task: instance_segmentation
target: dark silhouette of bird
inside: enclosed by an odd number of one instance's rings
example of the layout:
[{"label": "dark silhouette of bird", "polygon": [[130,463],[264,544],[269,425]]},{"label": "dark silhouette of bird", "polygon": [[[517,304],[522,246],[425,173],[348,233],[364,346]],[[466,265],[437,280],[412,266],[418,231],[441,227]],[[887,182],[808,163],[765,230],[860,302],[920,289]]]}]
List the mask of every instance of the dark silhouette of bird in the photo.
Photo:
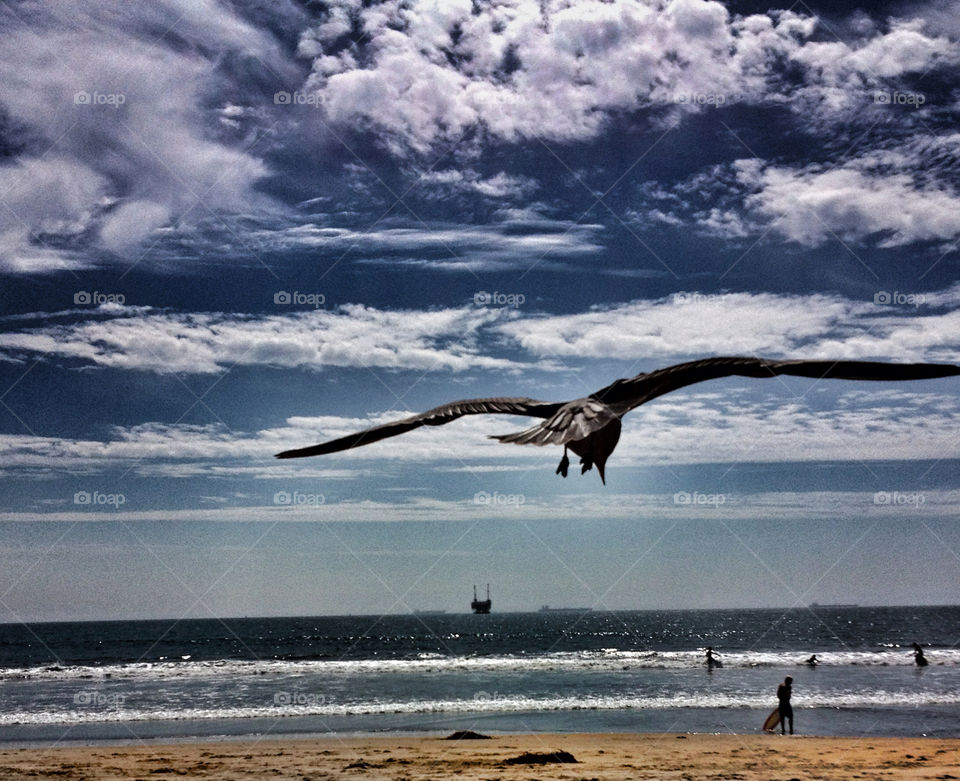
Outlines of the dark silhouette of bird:
[{"label": "dark silhouette of bird", "polygon": [[462,400],[443,405],[419,414],[309,447],[281,452],[275,456],[283,459],[322,455],[362,446],[424,426],[440,426],[466,415],[483,414],[508,414],[545,418],[543,422],[522,431],[490,437],[504,443],[564,446],[564,453],[556,472],[566,478],[569,466],[568,449],[580,457],[581,474],[596,466],[604,485],[606,462],[620,438],[622,417],[629,411],[666,393],[700,382],[730,376],[761,378],[790,375],[821,379],[880,381],[920,380],[960,375],[960,365],[917,363],[909,364],[861,361],[771,360],[749,357],[718,357],[688,362],[618,380],[586,397],[566,402],[550,402],[520,397],[497,397]]}]

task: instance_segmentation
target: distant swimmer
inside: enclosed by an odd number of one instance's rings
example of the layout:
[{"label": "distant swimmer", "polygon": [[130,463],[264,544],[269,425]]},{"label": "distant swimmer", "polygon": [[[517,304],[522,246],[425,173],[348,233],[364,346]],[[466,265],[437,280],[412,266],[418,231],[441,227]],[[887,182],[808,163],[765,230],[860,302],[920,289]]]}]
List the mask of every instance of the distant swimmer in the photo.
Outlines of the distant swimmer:
[{"label": "distant swimmer", "polygon": [[723,665],[719,658],[714,653],[712,647],[708,647],[706,653],[706,664],[709,669],[718,668],[722,668]]},{"label": "distant swimmer", "polygon": [[914,656],[915,662],[918,667],[924,667],[928,665],[928,661],[924,655],[922,648],[916,641],[913,645],[914,651]]},{"label": "distant swimmer", "polygon": [[815,667],[819,664],[819,660],[817,658],[816,654],[813,654],[806,660],[805,664],[811,667]]},{"label": "distant swimmer", "polygon": [[787,721],[789,721],[789,731],[791,735],[794,733],[793,722],[793,713],[791,701],[793,677],[787,676],[777,689],[778,709],[782,734],[786,734]]}]

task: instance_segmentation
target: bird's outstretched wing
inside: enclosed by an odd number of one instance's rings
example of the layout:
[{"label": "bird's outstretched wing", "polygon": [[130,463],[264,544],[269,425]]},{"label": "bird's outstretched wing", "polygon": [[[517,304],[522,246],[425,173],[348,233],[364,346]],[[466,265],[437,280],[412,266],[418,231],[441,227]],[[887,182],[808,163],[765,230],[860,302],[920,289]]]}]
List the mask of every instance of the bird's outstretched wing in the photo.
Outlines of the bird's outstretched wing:
[{"label": "bird's outstretched wing", "polygon": [[907,364],[864,361],[772,360],[748,357],[718,357],[684,363],[617,381],[591,395],[608,405],[620,415],[666,393],[703,381],[729,376],[767,378],[782,375],[802,376],[818,379],[838,379],[876,381],[901,381],[927,379],[960,375],[960,366],[949,364],[917,363]]},{"label": "bird's outstretched wing", "polygon": [[276,454],[276,458],[296,458],[326,454],[362,446],[424,426],[436,426],[445,424],[464,416],[478,414],[510,414],[549,418],[564,404],[519,397],[493,397],[458,401],[437,407],[420,414],[371,428],[333,440],[308,447],[286,451]]}]

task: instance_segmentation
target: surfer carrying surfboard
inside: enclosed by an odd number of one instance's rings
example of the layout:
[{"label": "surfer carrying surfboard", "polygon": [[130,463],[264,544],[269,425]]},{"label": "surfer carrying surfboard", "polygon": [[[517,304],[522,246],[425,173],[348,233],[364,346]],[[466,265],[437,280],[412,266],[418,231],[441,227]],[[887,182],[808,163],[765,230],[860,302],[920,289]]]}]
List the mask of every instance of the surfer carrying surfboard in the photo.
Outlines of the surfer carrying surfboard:
[{"label": "surfer carrying surfboard", "polygon": [[706,651],[706,664],[709,670],[711,670],[716,667],[723,667],[722,663],[714,652],[712,647],[708,647]]},{"label": "surfer carrying surfboard", "polygon": [[788,675],[777,688],[778,708],[781,730],[781,734],[786,734],[787,721],[789,720],[789,731],[791,735],[794,733],[793,724],[793,713],[791,701],[793,679]]}]

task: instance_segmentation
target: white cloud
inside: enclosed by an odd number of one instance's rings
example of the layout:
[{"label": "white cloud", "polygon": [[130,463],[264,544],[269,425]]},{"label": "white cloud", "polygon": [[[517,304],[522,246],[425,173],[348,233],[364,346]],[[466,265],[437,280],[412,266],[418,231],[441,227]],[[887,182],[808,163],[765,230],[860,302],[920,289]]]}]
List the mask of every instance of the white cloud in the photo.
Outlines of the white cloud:
[{"label": "white cloud", "polygon": [[[261,317],[216,313],[183,314],[135,309],[128,312],[121,307],[102,308],[96,317],[78,323],[49,326],[0,335],[0,348],[9,356],[33,354],[78,360],[102,367],[172,373],[209,373],[223,371],[235,366],[265,366],[319,368],[330,366],[428,370],[517,369],[525,364],[484,354],[475,344],[478,333],[488,323],[504,316],[499,310],[472,308],[405,311],[385,311],[359,305],[348,305],[336,310],[314,309]],[[265,297],[277,294],[266,290]]]},{"label": "white cloud", "polygon": [[872,170],[871,159],[850,161],[835,167],[816,165],[794,168],[770,165],[742,176],[743,185],[754,191],[744,199],[745,208],[761,225],[768,223],[783,237],[807,246],[815,246],[838,237],[845,241],[861,242],[875,236],[881,246],[893,247],[920,241],[949,240],[960,235],[960,195],[950,186],[943,184],[920,185],[911,173]]},{"label": "white cloud", "polygon": [[463,191],[472,192],[497,200],[526,198],[538,188],[537,182],[527,177],[510,175],[502,171],[490,177],[484,178],[475,170],[468,168],[463,170],[451,169],[427,172],[417,181],[436,186],[441,190]]},{"label": "white cloud", "polygon": [[37,239],[37,233],[76,237],[86,229],[108,184],[107,179],[88,167],[70,158],[51,153],[43,158],[27,158],[10,165],[0,166],[0,261],[0,269],[26,273],[84,267],[87,263]]},{"label": "white cloud", "polygon": [[960,458],[955,433],[960,422],[960,405],[955,397],[917,391],[903,392],[895,402],[880,391],[864,391],[842,394],[834,408],[818,409],[816,399],[809,396],[809,388],[821,388],[830,382],[808,383],[797,397],[791,386],[774,381],[776,388],[745,381],[742,387],[770,392],[758,401],[741,392],[711,393],[705,384],[703,391],[687,391],[686,397],[667,397],[641,407],[625,418],[624,432],[614,458],[618,465],[636,465],[800,461],[841,461],[865,464],[877,460]]},{"label": "white cloud", "polygon": [[[214,373],[236,366],[323,367],[372,367],[401,370],[462,372],[473,369],[557,371],[554,357],[583,364],[593,360],[643,361],[660,357],[665,361],[719,354],[760,355],[770,357],[960,362],[960,286],[937,292],[879,290],[861,301],[830,294],[782,295],[767,293],[700,294],[696,292],[678,293],[663,299],[639,300],[568,315],[544,315],[527,306],[469,306],[432,310],[382,310],[353,303],[334,309],[302,309],[274,315],[243,315],[219,313],[178,313],[112,305],[91,311],[80,321],[0,332],[0,354],[7,360],[22,360],[27,356],[70,359],[100,367],[159,372]],[[266,290],[267,301],[280,291]],[[517,346],[530,357],[518,358]]]},{"label": "white cloud", "polygon": [[[413,266],[448,271],[471,272],[527,269],[536,264],[540,267],[569,268],[571,261],[598,255],[604,249],[597,241],[603,225],[550,219],[530,206],[525,209],[503,209],[498,214],[498,219],[487,224],[440,224],[394,227],[386,224],[370,230],[358,230],[309,224],[256,232],[251,236],[260,246],[279,248],[312,247],[341,252],[363,253],[368,255],[355,262],[365,265]],[[476,184],[491,188],[513,185],[497,178],[473,182],[455,173],[439,178],[442,183],[473,189]]]},{"label": "white cloud", "polygon": [[[223,63],[226,54],[258,59],[282,76],[293,70],[272,38],[213,0],[165,0],[144,5],[111,0],[70,4],[20,4],[3,10],[5,33],[0,38],[0,100],[24,147],[13,165],[0,167],[0,198],[8,208],[0,209],[0,270],[38,272],[83,264],[73,253],[37,239],[37,234],[85,238],[113,252],[128,253],[158,227],[182,220],[188,224],[214,210],[242,211],[265,202],[251,187],[268,169],[252,154],[218,141],[210,129],[215,120],[211,100],[230,81]],[[230,84],[231,94],[244,90],[243,84]]]},{"label": "white cloud", "polygon": [[[820,294],[788,296],[769,293],[739,293],[704,295],[694,292],[676,294],[666,299],[636,301],[576,314],[518,317],[497,327],[533,355],[577,358],[581,357],[644,360],[659,356],[675,358],[718,354],[776,356],[796,358],[925,360],[949,362],[960,362],[960,309],[944,312],[932,306],[955,305],[960,291],[956,288],[937,294],[918,294],[934,311],[919,307],[875,305],[874,300],[856,301],[836,295]],[[894,291],[876,291],[892,295]]]},{"label": "white cloud", "polygon": [[[545,138],[563,141],[585,140],[599,135],[611,113],[653,106],[675,113],[739,101],[787,103],[801,116],[812,110],[847,113],[872,98],[865,91],[887,81],[957,60],[951,40],[925,28],[921,20],[894,21],[886,32],[872,28],[859,38],[847,41],[812,40],[818,19],[787,11],[733,18],[722,4],[705,0],[673,0],[667,4],[629,0],[542,3],[531,0],[495,5],[390,1],[363,8],[345,0],[331,4],[327,20],[302,35],[301,54],[313,58],[313,73],[307,88],[322,95],[328,118],[337,124],[373,127],[389,147],[401,153],[408,148],[422,152],[442,138],[456,139],[475,127],[501,139]],[[364,32],[365,57],[346,56],[342,37],[355,25]],[[784,73],[785,62],[804,75],[799,85]]]},{"label": "white cloud", "polygon": [[869,38],[860,45],[839,41],[808,42],[794,52],[793,59],[817,72],[822,82],[829,86],[862,87],[870,83],[876,84],[885,79],[892,79],[911,72],[922,73],[932,67],[938,58],[955,59],[955,53],[947,37],[931,37],[923,32],[923,20],[894,21],[888,33]]},{"label": "white cloud", "polygon": [[[162,0],[147,5],[93,0],[64,7],[49,4],[8,6],[2,12],[6,34],[0,37],[0,95],[16,155],[0,172],[0,270],[19,273],[81,268],[104,261],[103,249],[131,262],[157,236],[189,231],[220,213],[263,215],[281,208],[256,192],[256,183],[271,173],[261,157],[275,122],[290,130],[281,143],[289,150],[314,126],[294,112],[263,106],[264,88],[251,73],[262,72],[264,82],[321,97],[327,124],[373,129],[382,143],[402,154],[467,134],[475,142],[542,138],[579,142],[597,137],[615,115],[654,107],[655,122],[669,123],[691,112],[710,110],[708,97],[788,106],[803,123],[848,117],[873,99],[872,90],[956,60],[955,48],[937,26],[921,22],[937,15],[929,9],[880,29],[876,24],[845,41],[813,40],[817,19],[787,11],[733,17],[721,3],[702,0],[584,2],[520,0],[507,4],[389,0],[366,6],[347,0],[329,4],[309,29],[305,11],[285,1],[255,12],[284,18],[286,28],[301,31],[299,55],[312,61],[308,81],[267,29],[212,1]],[[854,170],[842,189],[874,196],[877,207],[905,191],[909,209],[902,226],[886,226],[894,242],[952,233],[953,192],[905,180],[880,186]],[[462,171],[441,170],[426,177],[434,186],[495,199],[524,199],[536,189],[536,182],[508,171],[483,175],[469,168]],[[475,256],[439,262],[442,269],[499,270],[514,268],[505,257],[485,256],[482,245]],[[745,228],[729,210],[719,210],[702,221],[716,232],[741,236]],[[754,203],[757,216],[783,213],[775,191]],[[827,224],[842,226],[843,218],[831,204],[816,204]],[[820,171],[802,171],[803,182],[775,182],[793,194]],[[540,237],[545,252],[571,251],[571,244]],[[806,242],[818,240],[795,226],[790,232]],[[676,218],[660,210],[650,218],[668,222]],[[872,227],[866,212],[858,228]],[[346,45],[355,31],[360,45]]]},{"label": "white cloud", "polygon": [[754,158],[740,159],[729,165],[712,167],[674,185],[670,191],[649,182],[641,188],[641,204],[627,214],[637,224],[663,223],[677,225],[692,223],[708,234],[731,238],[771,233],[812,248],[837,239],[856,245],[873,243],[881,247],[896,247],[918,242],[937,242],[943,252],[960,234],[960,193],[956,188],[960,134],[926,134],[900,139],[895,147],[870,149],[848,159],[801,165],[777,164]]},{"label": "white cloud", "polygon": [[146,200],[124,202],[114,211],[104,217],[100,231],[101,242],[105,248],[115,252],[122,252],[138,244],[159,228],[168,223],[171,217],[170,208],[166,205]]}]

